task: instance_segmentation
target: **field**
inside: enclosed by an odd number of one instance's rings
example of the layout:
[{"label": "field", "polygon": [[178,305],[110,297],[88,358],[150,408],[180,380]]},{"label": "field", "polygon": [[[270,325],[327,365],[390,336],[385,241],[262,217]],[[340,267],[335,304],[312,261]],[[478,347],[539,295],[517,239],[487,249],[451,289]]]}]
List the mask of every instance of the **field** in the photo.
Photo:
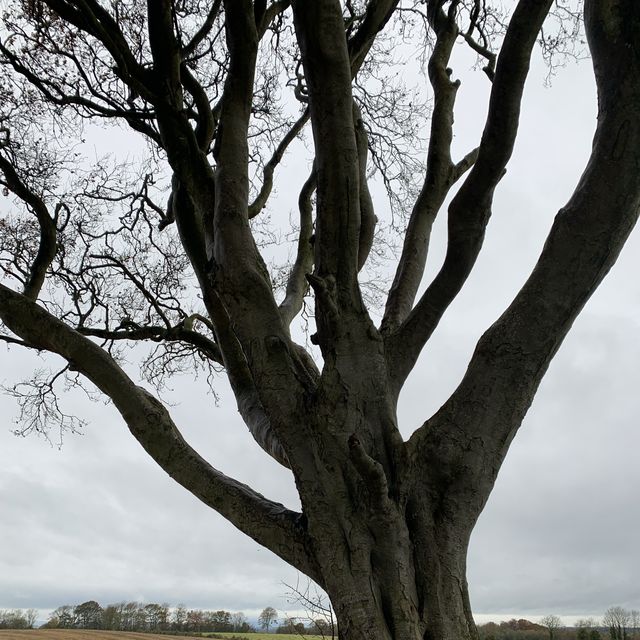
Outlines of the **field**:
[{"label": "field", "polygon": [[[176,636],[129,632],[107,631],[79,630],[51,629],[44,630],[0,630],[0,640],[167,640],[171,638],[179,638]],[[182,640],[195,640],[186,636],[178,636]]]},{"label": "field", "polygon": [[[48,630],[0,630],[0,640],[172,640],[196,640],[196,637],[187,636],[177,636],[160,634],[108,631],[46,629]],[[294,640],[302,636],[259,633],[216,633],[197,636],[201,640],[203,636],[223,637],[227,639],[238,638],[245,640]],[[304,636],[305,640],[323,640],[322,636],[310,636]]]},{"label": "field", "polygon": [[[306,635],[302,636],[296,635],[279,634],[269,633],[223,633],[217,633],[213,635],[229,639],[234,638],[240,638],[243,640],[300,640],[304,637],[304,640],[329,640],[330,636],[331,635],[323,637],[319,635]],[[2,640],[1,635],[0,640]]]},{"label": "field", "polygon": [[[228,639],[235,638],[240,638],[243,640],[300,640],[304,637],[304,640],[328,640],[331,635],[323,637],[319,635],[304,635],[306,636],[266,633],[228,633],[216,633],[215,636],[223,637]],[[2,640],[1,635],[0,640]]]}]

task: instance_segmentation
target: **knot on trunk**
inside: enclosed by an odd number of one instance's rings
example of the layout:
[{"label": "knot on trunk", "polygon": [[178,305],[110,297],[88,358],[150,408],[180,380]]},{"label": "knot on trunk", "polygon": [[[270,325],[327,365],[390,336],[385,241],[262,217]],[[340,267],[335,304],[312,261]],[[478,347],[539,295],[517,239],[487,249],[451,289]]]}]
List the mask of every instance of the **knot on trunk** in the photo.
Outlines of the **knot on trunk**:
[{"label": "knot on trunk", "polygon": [[353,434],[349,437],[348,442],[350,457],[356,469],[369,490],[370,494],[382,504],[389,502],[389,490],[386,475],[381,464],[369,455],[365,450],[356,434]]}]

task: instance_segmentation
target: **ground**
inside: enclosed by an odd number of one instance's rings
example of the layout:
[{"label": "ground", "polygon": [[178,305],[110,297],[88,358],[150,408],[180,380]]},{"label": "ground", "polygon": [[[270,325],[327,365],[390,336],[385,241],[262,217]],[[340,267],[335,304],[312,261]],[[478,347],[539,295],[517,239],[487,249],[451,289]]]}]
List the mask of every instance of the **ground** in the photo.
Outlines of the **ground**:
[{"label": "ground", "polygon": [[[48,629],[44,630],[0,630],[0,640],[24,640],[28,638],[32,640],[165,640],[176,637],[185,640],[196,637],[201,638],[203,636],[175,636],[163,634],[157,634],[130,632],[82,630],[55,629]],[[281,638],[297,638],[301,636],[277,635],[270,633],[216,633],[202,635],[212,637],[239,638],[246,640],[274,640],[274,636]],[[322,640],[322,636],[304,636],[305,640]]]}]

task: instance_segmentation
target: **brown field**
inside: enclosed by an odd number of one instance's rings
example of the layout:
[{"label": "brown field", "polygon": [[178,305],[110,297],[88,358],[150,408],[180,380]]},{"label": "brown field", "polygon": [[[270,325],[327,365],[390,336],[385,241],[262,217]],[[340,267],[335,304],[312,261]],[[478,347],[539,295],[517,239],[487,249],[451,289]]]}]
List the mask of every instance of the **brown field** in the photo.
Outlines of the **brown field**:
[{"label": "brown field", "polygon": [[[185,636],[176,636],[145,633],[110,631],[78,630],[54,629],[36,630],[0,630],[0,640],[112,640],[169,640],[172,638],[183,640],[196,640],[196,638]],[[203,640],[199,636],[198,640]]]},{"label": "brown field", "polygon": [[[172,640],[203,640],[203,636],[223,637],[228,640],[235,638],[243,640],[277,640],[281,639],[290,640],[300,639],[300,636],[257,633],[221,633],[203,634],[197,637],[133,632],[52,629],[39,629],[37,630],[0,630],[0,640]],[[328,640],[320,636],[311,635],[304,636],[304,640]]]}]

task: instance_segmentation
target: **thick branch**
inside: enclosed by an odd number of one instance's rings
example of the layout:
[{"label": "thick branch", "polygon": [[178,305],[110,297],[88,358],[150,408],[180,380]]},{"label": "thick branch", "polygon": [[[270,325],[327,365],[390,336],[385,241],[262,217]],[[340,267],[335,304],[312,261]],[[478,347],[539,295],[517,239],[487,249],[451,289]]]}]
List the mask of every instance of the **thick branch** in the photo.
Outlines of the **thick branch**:
[{"label": "thick branch", "polygon": [[73,3],[66,0],[43,0],[47,6],[66,21],[94,37],[103,44],[117,65],[118,72],[124,81],[135,89],[136,93],[152,103],[158,94],[153,87],[148,69],[139,64],[130,49],[126,40],[113,16],[95,0],[79,0]]},{"label": "thick branch", "polygon": [[33,300],[37,299],[44,282],[47,270],[54,258],[56,253],[57,234],[55,220],[50,214],[47,207],[42,198],[24,183],[9,160],[0,154],[0,170],[4,174],[6,186],[30,208],[37,218],[40,229],[40,240],[38,250],[30,269],[29,276],[23,291],[24,295]]},{"label": "thick branch", "polygon": [[113,330],[84,326],[78,327],[77,331],[83,335],[96,337],[106,340],[123,341],[142,341],[151,340],[155,342],[164,341],[182,341],[195,347],[203,354],[216,363],[223,365],[224,361],[218,345],[209,338],[192,329],[187,329],[183,324],[168,328],[161,326],[144,326]]},{"label": "thick branch", "polygon": [[316,187],[316,173],[314,167],[303,186],[299,195],[298,204],[300,219],[300,226],[296,258],[288,278],[285,297],[280,306],[280,310],[284,324],[288,327],[301,310],[307,287],[306,274],[311,272],[313,265],[313,247],[311,242],[313,230],[312,204],[311,199]]},{"label": "thick branch", "polygon": [[494,189],[503,175],[514,146],[518,128],[521,101],[528,72],[531,53],[538,33],[551,5],[553,0],[521,0],[515,10],[507,31],[497,64],[491,95],[487,119],[476,161],[467,178],[451,203],[449,210],[449,240],[444,264],[414,309],[396,333],[387,340],[394,388],[398,390],[415,363],[422,348],[435,329],[445,311],[458,294],[474,265],[483,243],[485,229],[490,216]]},{"label": "thick branch", "polygon": [[237,403],[239,412],[247,425],[253,437],[263,450],[285,467],[290,467],[287,455],[280,441],[273,430],[270,419],[264,407],[247,357],[232,324],[228,313],[219,295],[214,290],[208,290],[205,302],[213,321],[216,331],[216,335],[220,343],[224,363]]},{"label": "thick branch", "polygon": [[290,6],[291,2],[290,0],[274,0],[266,9],[258,22],[257,20],[258,36],[260,40],[264,36],[272,22]]},{"label": "thick branch", "polygon": [[308,91],[315,148],[315,164],[317,175],[317,204],[315,254],[316,273],[319,277],[336,279],[339,306],[351,307],[354,300],[354,291],[357,286],[357,265],[360,219],[358,188],[359,174],[358,155],[352,113],[351,68],[340,5],[336,0],[320,0],[313,3],[293,1],[295,29],[302,55]]},{"label": "thick branch", "polygon": [[367,174],[367,165],[369,141],[360,110],[354,100],[353,107],[353,117],[358,155],[359,179],[360,229],[358,248],[358,260],[357,264],[358,272],[362,269],[368,258],[373,242],[377,220],[371,195],[369,190]]},{"label": "thick branch", "polygon": [[204,22],[191,39],[189,43],[182,48],[182,58],[184,59],[188,58],[195,53],[199,45],[201,44],[211,31],[215,23],[216,18],[220,11],[222,4],[222,0],[214,0]]},{"label": "thick branch", "polygon": [[182,63],[180,68],[181,78],[185,88],[193,97],[196,106],[198,117],[195,133],[200,149],[206,153],[208,151],[214,136],[216,123],[214,113],[210,102],[206,92],[202,86],[191,72],[186,63]]},{"label": "thick branch", "polygon": [[366,9],[365,16],[356,32],[350,39],[348,45],[351,62],[352,74],[354,77],[358,73],[379,32],[385,27],[399,3],[399,0],[370,0]]},{"label": "thick branch", "polygon": [[390,290],[381,327],[383,334],[388,334],[396,330],[410,312],[423,276],[427,258],[432,226],[451,187],[462,174],[455,170],[451,157],[451,145],[453,137],[454,108],[459,82],[450,80],[451,70],[448,66],[453,48],[459,31],[455,19],[456,3],[452,3],[448,16],[439,7],[440,3],[433,1],[428,6],[429,23],[436,35],[436,42],[428,64],[428,72],[434,95],[434,108],[432,114],[425,180],[410,217],[405,236],[402,252]]},{"label": "thick branch", "polygon": [[147,0],[147,10],[149,41],[154,63],[154,71],[156,82],[165,98],[173,108],[178,109],[182,108],[182,92],[180,71],[182,62],[180,48],[174,32],[172,0]]},{"label": "thick branch", "polygon": [[226,476],[214,468],[186,443],[163,404],[132,381],[107,352],[63,323],[27,298],[0,284],[0,317],[9,329],[26,341],[40,348],[60,355],[90,380],[113,401],[134,436],[157,463],[172,477],[206,504],[215,509],[242,531],[315,580],[320,579],[319,571],[309,556],[306,534],[301,525],[301,515],[265,498],[250,488]]},{"label": "thick branch", "polygon": [[585,4],[585,22],[596,74],[599,99],[598,123],[589,162],[569,202],[557,215],[537,264],[528,280],[507,310],[481,338],[460,386],[435,416],[416,432],[410,441],[409,448],[416,463],[416,478],[422,471],[438,479],[444,496],[474,506],[469,517],[474,521],[486,500],[510,443],[520,425],[551,359],[558,349],[576,317],[616,260],[638,217],[640,202],[640,183],[637,178],[637,168],[640,164],[640,53],[636,43],[640,41],[640,10],[634,1],[588,0]]}]

